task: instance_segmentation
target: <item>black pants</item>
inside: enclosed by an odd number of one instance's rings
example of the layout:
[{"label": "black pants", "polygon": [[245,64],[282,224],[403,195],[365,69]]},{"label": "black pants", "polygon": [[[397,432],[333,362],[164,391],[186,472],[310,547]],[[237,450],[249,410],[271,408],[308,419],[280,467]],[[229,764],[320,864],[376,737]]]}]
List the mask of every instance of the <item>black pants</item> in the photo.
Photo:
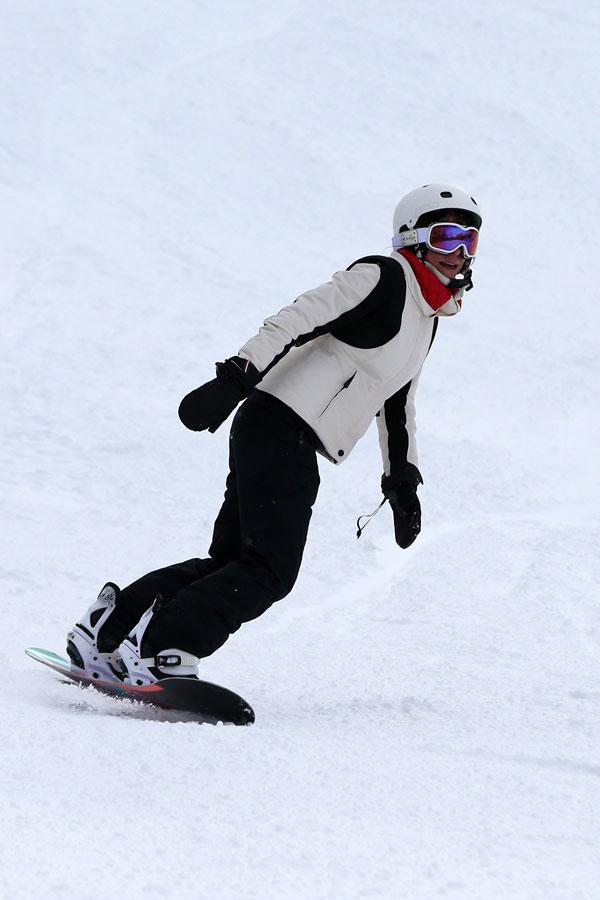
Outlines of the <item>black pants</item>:
[{"label": "black pants", "polygon": [[177,648],[204,658],[217,650],[240,625],[261,615],[275,602],[290,593],[299,572],[313,506],[319,485],[314,436],[306,424],[287,406],[264,392],[255,391],[236,413],[230,433],[230,466],[223,505],[216,520],[208,559],[191,559],[148,574],[121,591],[121,612],[126,632],[136,623],[158,593],[171,600],[156,615],[148,627],[142,652],[151,654],[170,648]]}]

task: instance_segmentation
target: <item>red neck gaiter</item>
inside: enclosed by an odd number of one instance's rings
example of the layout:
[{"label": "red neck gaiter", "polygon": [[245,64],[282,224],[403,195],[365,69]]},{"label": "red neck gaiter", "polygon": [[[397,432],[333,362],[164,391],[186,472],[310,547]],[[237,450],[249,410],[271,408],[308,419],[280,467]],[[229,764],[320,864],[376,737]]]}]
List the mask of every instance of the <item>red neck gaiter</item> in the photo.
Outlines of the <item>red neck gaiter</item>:
[{"label": "red neck gaiter", "polygon": [[[402,249],[398,251],[409,263],[416,277],[423,296],[427,303],[436,313],[446,302],[454,297],[452,291],[438,279],[436,275],[420,260],[412,253],[408,250]],[[458,305],[461,306],[461,300],[456,298]]]}]

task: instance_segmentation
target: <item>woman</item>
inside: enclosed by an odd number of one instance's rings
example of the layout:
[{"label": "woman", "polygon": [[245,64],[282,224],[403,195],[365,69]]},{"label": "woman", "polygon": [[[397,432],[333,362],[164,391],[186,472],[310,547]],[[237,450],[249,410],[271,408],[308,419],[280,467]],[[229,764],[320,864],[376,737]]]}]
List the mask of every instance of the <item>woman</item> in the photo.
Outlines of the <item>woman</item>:
[{"label": "woman", "polygon": [[223,505],[216,520],[208,558],[188,560],[148,574],[122,590],[110,582],[68,636],[67,650],[73,665],[99,678],[117,677],[140,685],[169,676],[195,676],[199,659],[212,654],[244,622],[254,619],[292,590],[299,570],[313,506],[319,486],[317,452],[336,465],[345,461],[375,416],[377,422],[383,459],[382,493],[392,507],[396,541],[402,549],[410,546],[421,530],[421,512],[416,488],[423,481],[417,465],[414,397],[421,369],[435,336],[439,317],[455,315],[461,308],[463,292],[472,288],[471,270],[482,220],[477,202],[465,191],[450,185],[432,184],[415,189],[400,201],[395,211],[392,255],[364,257],[270,317],[237,355],[216,366],[217,377],[188,394],[178,409],[182,423],[192,431],[215,431],[245,398],[233,421],[230,438],[230,466]]}]

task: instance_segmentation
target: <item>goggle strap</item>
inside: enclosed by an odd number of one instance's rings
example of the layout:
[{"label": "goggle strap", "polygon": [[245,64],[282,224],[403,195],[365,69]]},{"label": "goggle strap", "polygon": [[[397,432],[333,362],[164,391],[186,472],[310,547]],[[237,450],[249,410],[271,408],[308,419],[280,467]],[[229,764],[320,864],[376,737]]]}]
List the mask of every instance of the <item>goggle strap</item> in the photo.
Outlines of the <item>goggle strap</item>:
[{"label": "goggle strap", "polygon": [[421,243],[426,243],[429,235],[430,227],[422,227],[420,228],[407,230],[393,236],[392,243],[394,249],[402,249],[408,247],[417,245]]}]

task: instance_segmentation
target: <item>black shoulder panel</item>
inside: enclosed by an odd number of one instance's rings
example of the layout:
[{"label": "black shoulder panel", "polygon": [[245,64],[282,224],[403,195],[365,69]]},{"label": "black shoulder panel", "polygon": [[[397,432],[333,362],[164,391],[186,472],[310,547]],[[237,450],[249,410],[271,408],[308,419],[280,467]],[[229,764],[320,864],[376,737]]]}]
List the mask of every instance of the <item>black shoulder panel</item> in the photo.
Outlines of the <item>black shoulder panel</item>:
[{"label": "black shoulder panel", "polygon": [[390,257],[380,256],[366,256],[352,263],[348,270],[361,263],[369,263],[378,265],[381,273],[378,283],[369,295],[352,314],[342,315],[332,326],[330,332],[336,339],[355,347],[369,349],[384,345],[397,335],[401,326],[406,290],[406,283],[403,268]]},{"label": "black shoulder panel", "polygon": [[383,345],[396,336],[400,329],[404,307],[406,290],[406,283],[402,267],[390,257],[374,255],[362,258],[352,263],[348,269],[360,263],[369,263],[378,265],[381,273],[378,283],[368,296],[355,307],[340,315],[334,320],[317,327],[310,332],[300,335],[286,346],[269,364],[261,374],[263,378],[287,353],[294,346],[298,347],[322,335],[331,334],[337,339],[357,348],[370,349]]}]

